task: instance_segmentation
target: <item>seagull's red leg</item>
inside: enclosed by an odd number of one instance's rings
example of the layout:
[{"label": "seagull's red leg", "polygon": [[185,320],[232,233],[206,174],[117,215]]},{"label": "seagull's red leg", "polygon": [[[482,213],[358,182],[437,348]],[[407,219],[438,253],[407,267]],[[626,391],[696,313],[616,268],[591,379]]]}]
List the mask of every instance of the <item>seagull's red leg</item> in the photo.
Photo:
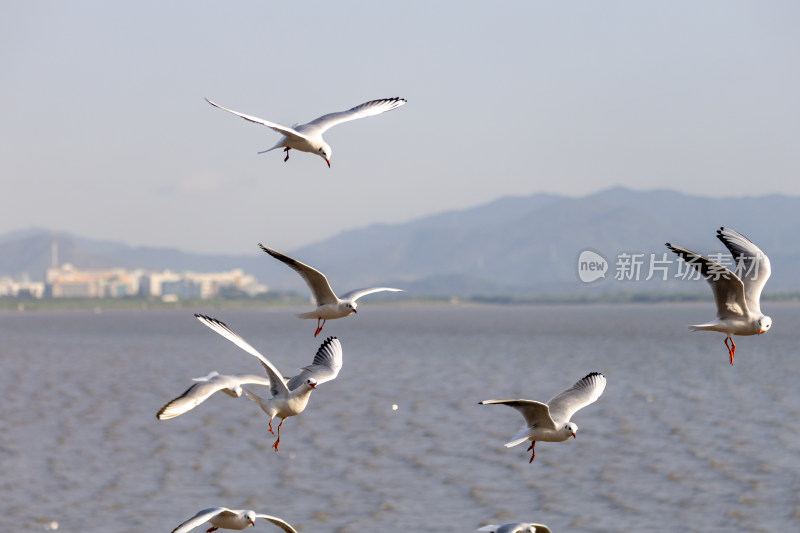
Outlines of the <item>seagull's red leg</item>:
[{"label": "seagull's red leg", "polygon": [[284,150],[285,154],[286,152],[286,158],[285,156],[284,162],[287,162],[289,158],[289,152],[290,148],[288,147],[287,146]]},{"label": "seagull's red leg", "polygon": [[532,455],[529,461],[531,464],[535,457],[535,448],[534,450],[535,445],[535,441],[532,441],[532,443],[528,449],[527,451],[532,451]]},{"label": "seagull's red leg", "polygon": [[274,450],[277,452],[279,448],[280,438],[280,429],[282,425],[282,424],[285,419],[282,419],[278,427],[277,439],[273,445]]},{"label": "seagull's red leg", "polygon": [[[316,331],[314,335],[316,337],[321,332],[323,328],[325,323],[325,319],[318,319],[318,326]],[[322,325],[320,325],[320,320],[322,320]]]},{"label": "seagull's red leg", "polygon": [[[731,365],[733,365],[733,363],[736,347],[735,342],[734,342],[732,337],[728,336],[725,340],[725,344],[729,351],[730,360],[729,358],[729,360]],[[729,346],[728,341],[730,341],[730,345]]]},{"label": "seagull's red leg", "polygon": [[213,526],[207,530],[206,533],[209,533],[217,530],[218,528],[214,526]]},{"label": "seagull's red leg", "polygon": [[272,428],[271,421],[272,423],[272,416],[269,421],[269,432],[274,436],[275,434]]}]

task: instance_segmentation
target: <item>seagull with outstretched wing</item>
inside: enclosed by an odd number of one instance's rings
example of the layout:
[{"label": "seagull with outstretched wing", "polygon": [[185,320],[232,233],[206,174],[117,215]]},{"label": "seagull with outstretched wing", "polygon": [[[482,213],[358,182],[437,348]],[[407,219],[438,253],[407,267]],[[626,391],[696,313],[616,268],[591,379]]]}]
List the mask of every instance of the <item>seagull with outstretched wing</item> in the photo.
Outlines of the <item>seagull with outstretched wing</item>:
[{"label": "seagull with outstretched wing", "polygon": [[294,149],[301,151],[315,154],[323,158],[330,168],[330,160],[332,153],[331,147],[323,140],[322,135],[325,131],[334,126],[345,122],[376,115],[392,110],[404,105],[407,101],[402,98],[395,97],[370,101],[345,111],[326,114],[308,123],[288,127],[226,108],[211,101],[206,98],[207,102],[213,106],[237,115],[251,122],[264,125],[281,134],[282,138],[273,147],[258,153],[265,153],[283,147],[286,154],[284,162],[289,160],[289,150]]},{"label": "seagull with outstretched wing", "polygon": [[233,510],[222,507],[215,507],[199,511],[196,515],[182,523],[171,532],[174,533],[185,533],[206,522],[210,523],[212,527],[207,530],[207,532],[212,532],[218,529],[241,530],[251,526],[255,526],[255,520],[259,518],[267,520],[280,528],[287,533],[297,533],[295,529],[289,524],[280,518],[268,515],[256,513],[254,510]]},{"label": "seagull with outstretched wing", "polygon": [[322,331],[326,320],[342,318],[358,312],[356,300],[366,295],[381,291],[400,292],[406,292],[401,289],[382,287],[378,287],[357,289],[344,294],[339,299],[332,289],[325,275],[319,271],[303,263],[258,243],[262,250],[285,264],[297,272],[306,282],[318,307],[314,311],[298,314],[298,318],[309,319],[317,318],[318,324],[314,335],[315,337]]},{"label": "seagull with outstretched wing", "polygon": [[497,404],[503,404],[518,410],[525,419],[525,426],[504,446],[513,447],[527,440],[532,442],[528,450],[533,452],[529,462],[533,461],[535,457],[535,441],[562,442],[571,437],[575,438],[578,426],[570,420],[573,414],[582,408],[595,402],[604,391],[606,384],[606,378],[600,372],[592,372],[577,382],[570,388],[563,391],[545,403],[531,400],[519,399],[503,399],[480,401],[480,405]]},{"label": "seagull with outstretched wing", "polygon": [[278,426],[277,439],[272,446],[277,453],[279,448],[281,426],[286,418],[300,414],[305,410],[312,391],[320,384],[335,378],[342,366],[342,351],[341,344],[337,338],[331,337],[325,340],[319,348],[311,365],[302,369],[300,374],[287,381],[280,372],[270,361],[221,321],[203,314],[195,314],[196,318],[205,325],[258,359],[266,371],[270,384],[271,398],[263,398],[245,388],[244,391],[248,398],[256,402],[269,417],[269,431],[274,435],[272,424],[273,417],[281,420]]},{"label": "seagull with outstretched wing", "polygon": [[733,364],[736,346],[731,335],[754,335],[763,334],[771,328],[772,319],[761,312],[760,305],[761,293],[771,273],[770,260],[763,251],[743,235],[729,228],[721,227],[717,232],[717,237],[728,249],[737,265],[736,269],[739,275],[722,265],[690,250],[669,243],[665,245],[688,264],[695,268],[711,287],[717,308],[717,320],[703,324],[688,326],[693,331],[715,331],[725,333],[725,344],[729,352],[729,363]]},{"label": "seagull with outstretched wing", "polygon": [[182,394],[164,405],[158,412],[156,416],[160,420],[172,419],[185,413],[196,407],[217,392],[220,391],[232,397],[237,398],[243,394],[242,384],[255,384],[269,386],[270,380],[265,377],[246,374],[224,375],[212,370],[207,376],[193,379],[196,383],[191,386]]}]

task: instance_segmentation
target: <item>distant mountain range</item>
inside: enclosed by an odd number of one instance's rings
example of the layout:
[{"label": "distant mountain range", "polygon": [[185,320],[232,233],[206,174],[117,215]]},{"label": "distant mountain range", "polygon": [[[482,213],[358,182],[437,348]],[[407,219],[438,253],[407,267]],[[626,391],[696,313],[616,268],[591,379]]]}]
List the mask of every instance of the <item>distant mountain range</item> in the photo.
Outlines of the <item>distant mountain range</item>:
[{"label": "distant mountain range", "polygon": [[[644,283],[652,255],[660,260],[669,241],[705,254],[725,251],[714,232],[720,226],[729,226],[749,237],[770,256],[773,272],[767,292],[800,291],[800,241],[797,237],[800,224],[800,198],[773,195],[756,197],[709,198],[662,190],[644,192],[617,188],[578,198],[545,194],[504,198],[473,208],[434,215],[403,224],[378,224],[341,233],[318,243],[295,250],[280,250],[323,271],[340,291],[376,284],[405,288],[413,294],[429,296],[528,296],[617,291],[680,291],[684,293],[707,291],[671,275],[668,282],[656,279]],[[188,253],[169,248],[135,247],[58,232],[58,261],[81,267],[116,267],[204,271],[218,271],[240,268],[275,289],[306,292],[304,284],[294,272],[255,248],[252,255],[235,256]],[[40,279],[51,262],[52,231],[29,229],[0,235],[0,275]],[[585,248],[601,254],[609,263],[606,278],[589,285],[579,281],[577,259]],[[640,281],[615,281],[618,259],[624,254],[644,254]]]}]

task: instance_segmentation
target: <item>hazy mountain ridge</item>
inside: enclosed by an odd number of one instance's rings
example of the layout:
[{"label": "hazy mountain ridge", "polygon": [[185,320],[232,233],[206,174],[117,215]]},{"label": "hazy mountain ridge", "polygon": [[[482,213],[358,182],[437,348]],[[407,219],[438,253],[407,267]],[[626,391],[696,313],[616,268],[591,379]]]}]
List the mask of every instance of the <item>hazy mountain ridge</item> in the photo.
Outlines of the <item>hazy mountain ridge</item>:
[{"label": "hazy mountain ridge", "polygon": [[[643,192],[616,188],[579,198],[543,194],[503,198],[473,208],[432,215],[403,224],[378,224],[344,232],[315,244],[292,250],[280,250],[325,272],[339,292],[374,284],[400,287],[419,294],[455,295],[544,294],[593,290],[670,290],[678,285],[683,291],[699,290],[675,281],[645,288],[644,282],[636,287],[608,279],[589,289],[577,279],[577,256],[588,247],[602,254],[609,262],[608,278],[613,278],[616,255],[621,252],[654,253],[660,258],[668,241],[705,253],[725,250],[715,236],[715,229],[725,224],[752,238],[772,258],[773,274],[768,290],[800,290],[800,282],[792,275],[800,265],[800,241],[796,238],[800,224],[800,198],[772,195],[759,197],[713,198],[690,196],[667,190]],[[189,253],[173,248],[133,247],[114,242],[98,241],[58,232],[59,262],[84,267],[113,267],[206,271],[241,268],[275,289],[305,290],[303,282],[292,270],[258,251],[254,237],[254,254],[236,256]],[[27,272],[32,279],[41,279],[50,261],[52,231],[31,228],[0,235],[0,275],[18,276]]]}]

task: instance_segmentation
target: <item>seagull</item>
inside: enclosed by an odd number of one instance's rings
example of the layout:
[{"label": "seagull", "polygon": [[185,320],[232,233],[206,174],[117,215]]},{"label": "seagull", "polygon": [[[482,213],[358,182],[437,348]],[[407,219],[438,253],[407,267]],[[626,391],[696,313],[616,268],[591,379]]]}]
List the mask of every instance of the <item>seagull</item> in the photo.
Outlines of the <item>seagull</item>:
[{"label": "seagull", "polygon": [[246,374],[226,375],[219,374],[217,371],[213,371],[206,376],[192,379],[197,382],[178,397],[170,401],[159,410],[156,416],[159,420],[172,419],[189,411],[203,402],[216,392],[220,391],[234,398],[239,398],[243,394],[242,384],[256,384],[270,386],[270,380],[264,377]]},{"label": "seagull", "polygon": [[259,243],[259,247],[268,254],[284,263],[293,269],[307,282],[318,307],[313,311],[297,315],[299,318],[308,319],[317,318],[318,324],[314,336],[316,337],[322,330],[327,319],[338,319],[357,312],[357,305],[356,300],[368,294],[384,291],[397,292],[406,292],[401,289],[381,287],[357,289],[342,295],[341,299],[334,293],[325,275],[313,268]]},{"label": "seagull", "polygon": [[213,532],[218,529],[242,530],[255,525],[256,518],[262,518],[269,521],[283,530],[288,533],[297,533],[295,529],[289,524],[280,518],[263,514],[259,514],[252,510],[232,510],[222,507],[215,507],[199,511],[196,515],[182,523],[171,532],[174,533],[185,533],[205,522],[210,523],[212,527],[206,530],[207,533]]},{"label": "seagull", "polygon": [[496,525],[489,525],[479,528],[478,531],[485,531],[493,533],[552,533],[549,527],[542,524],[532,523],[508,523],[510,524]]},{"label": "seagull", "polygon": [[305,410],[312,390],[319,384],[335,379],[342,367],[342,350],[340,341],[334,337],[327,338],[318,349],[311,365],[304,367],[298,375],[287,381],[271,362],[221,321],[205,315],[195,314],[200,322],[257,358],[262,364],[269,378],[271,398],[265,399],[246,389],[244,391],[248,398],[256,402],[269,417],[269,432],[275,435],[272,426],[273,417],[282,419],[278,426],[277,439],[272,446],[277,453],[279,447],[281,425],[286,418],[297,415]]},{"label": "seagull", "polygon": [[741,277],[724,266],[690,250],[666,242],[667,247],[699,272],[711,286],[717,308],[717,320],[703,324],[688,326],[693,331],[714,331],[726,333],[725,344],[729,352],[729,363],[733,364],[736,346],[731,335],[751,335],[762,334],[769,330],[773,320],[760,311],[760,298],[763,288],[771,274],[770,262],[765,253],[748,239],[730,228],[720,227],[717,231],[717,237],[730,252],[737,264],[736,269],[737,273],[742,273]]},{"label": "seagull", "polygon": [[324,159],[330,168],[332,149],[321,137],[324,132],[335,125],[357,119],[377,115],[397,108],[408,102],[402,98],[395,97],[370,101],[357,106],[345,111],[326,114],[306,124],[296,124],[290,128],[279,124],[232,110],[217,104],[206,98],[207,102],[213,106],[237,115],[249,121],[266,126],[283,135],[276,145],[258,153],[265,153],[283,147],[286,154],[284,162],[288,161],[290,149],[316,154]]},{"label": "seagull", "polygon": [[480,405],[497,404],[505,404],[518,410],[525,419],[526,425],[504,446],[513,447],[527,440],[533,441],[527,451],[533,451],[529,463],[535,459],[535,448],[536,441],[558,442],[566,441],[571,435],[575,439],[578,426],[570,421],[571,416],[580,409],[595,402],[604,391],[606,384],[606,379],[600,372],[592,372],[567,389],[555,396],[546,403],[522,399],[503,399],[480,401]]}]

